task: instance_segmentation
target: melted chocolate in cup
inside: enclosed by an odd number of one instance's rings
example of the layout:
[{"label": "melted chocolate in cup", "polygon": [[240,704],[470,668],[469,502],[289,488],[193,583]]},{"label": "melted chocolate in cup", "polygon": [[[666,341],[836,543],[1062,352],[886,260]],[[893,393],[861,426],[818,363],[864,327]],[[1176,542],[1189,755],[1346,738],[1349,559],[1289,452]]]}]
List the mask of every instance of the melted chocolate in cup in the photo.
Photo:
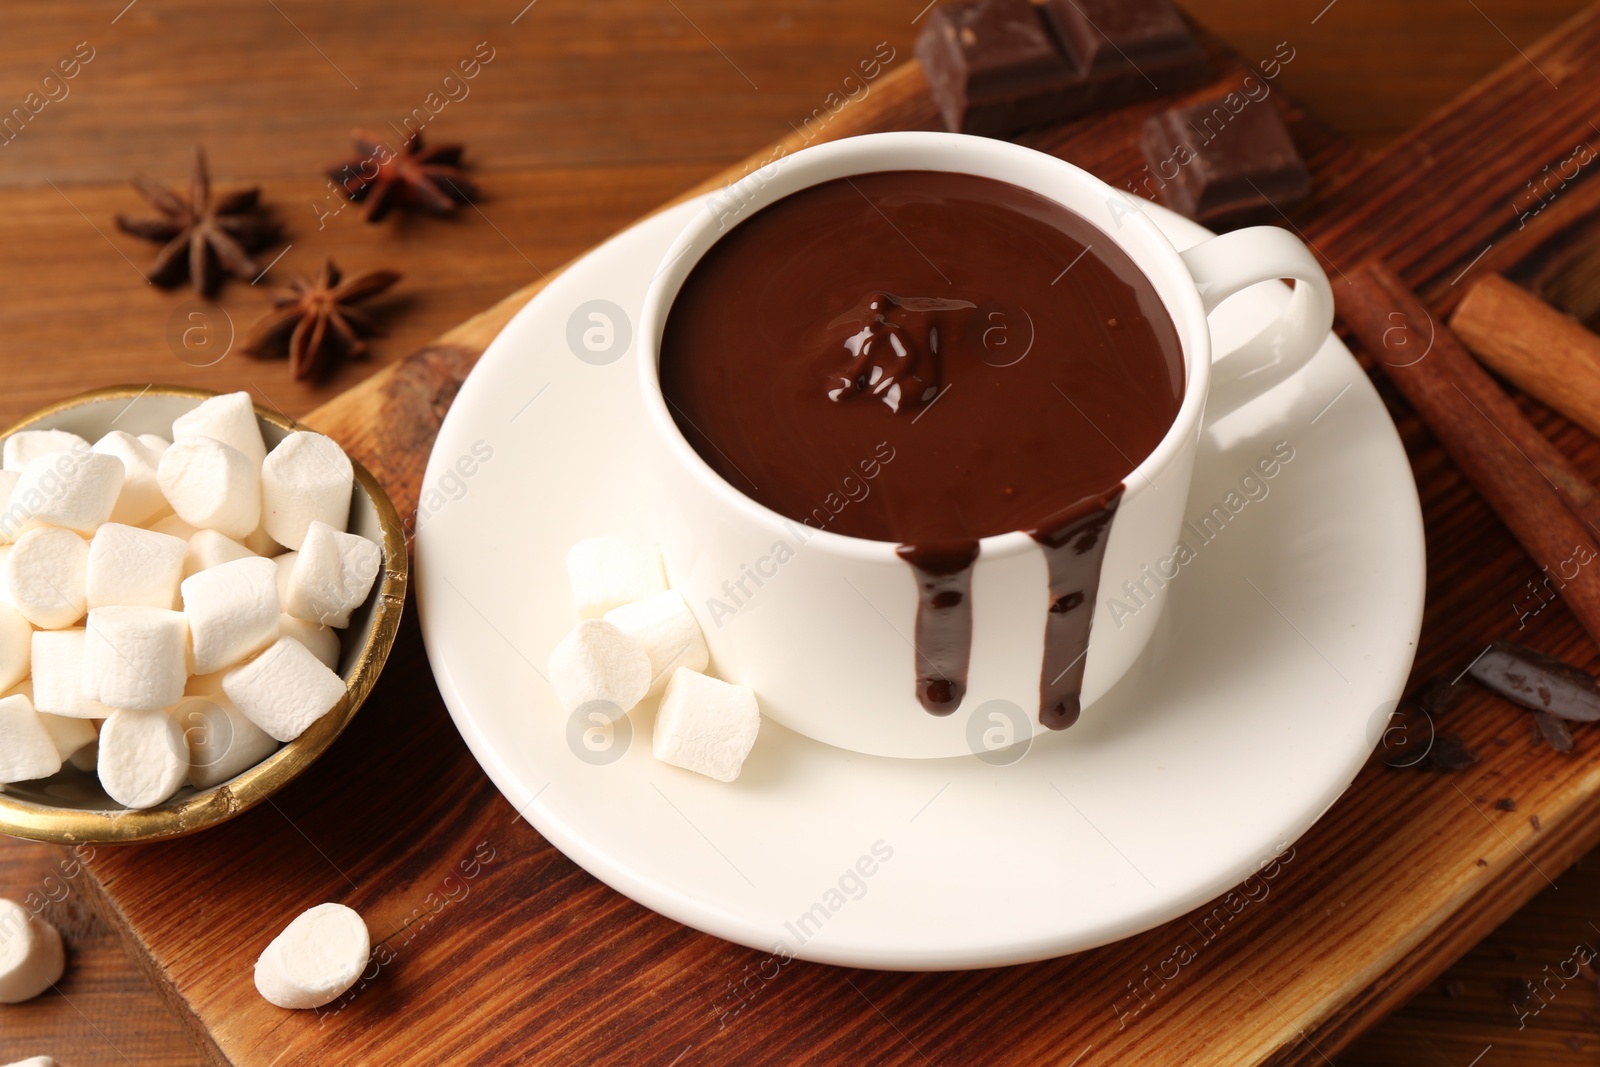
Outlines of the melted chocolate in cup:
[{"label": "melted chocolate in cup", "polygon": [[1050,576],[1037,601],[1044,635],[1039,720],[1059,730],[1076,719],[1104,548],[1126,477],[1166,436],[1183,398],[1184,376],[1179,336],[1153,287],[1126,254],[1091,223],[1049,198],[1003,182],[953,172],[895,171],[860,175],[808,187],[755,213],[710,248],[687,277],[669,313],[661,348],[660,386],[682,434],[711,468],[757,503],[814,528],[898,544],[918,583],[914,662],[907,678],[927,711],[949,715],[965,696],[972,638],[972,574],[981,537],[1026,530],[1041,547]]}]

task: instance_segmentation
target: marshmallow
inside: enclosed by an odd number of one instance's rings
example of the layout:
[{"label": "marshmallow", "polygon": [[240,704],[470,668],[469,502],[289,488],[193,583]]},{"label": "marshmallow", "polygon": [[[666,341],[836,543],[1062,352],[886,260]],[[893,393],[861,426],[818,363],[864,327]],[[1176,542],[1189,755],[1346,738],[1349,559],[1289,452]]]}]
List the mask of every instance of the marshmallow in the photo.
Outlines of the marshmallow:
[{"label": "marshmallow", "polygon": [[27,509],[19,503],[17,513],[13,516],[9,514],[10,500],[15,487],[21,477],[21,471],[0,470],[0,514],[0,534],[0,545],[11,543],[25,526],[27,521]]},{"label": "marshmallow", "polygon": [[599,536],[580,541],[571,548],[566,557],[566,568],[579,619],[599,618],[612,608],[648,597],[666,588],[658,553],[653,548],[647,550],[623,538],[615,536]]},{"label": "marshmallow", "polygon": [[174,443],[197,438],[207,438],[218,441],[239,451],[258,468],[266,456],[266,449],[260,430],[260,424],[249,394],[243,391],[209,398],[172,422],[172,435]]},{"label": "marshmallow", "polygon": [[[0,899],[0,1003],[21,1003],[39,995],[59,981],[65,969],[65,958],[61,936],[55,927],[11,899]],[[48,1062],[48,1057],[34,1057]]]},{"label": "marshmallow", "polygon": [[186,698],[172,713],[187,741],[189,757],[188,783],[197,788],[208,788],[229,780],[257,764],[278,749],[278,742],[252,723],[222,693],[207,697]]},{"label": "marshmallow", "polygon": [[222,693],[222,680],[227,671],[219,671],[208,674],[198,675],[192,675],[188,680],[185,687],[185,697],[206,696]]},{"label": "marshmallow", "polygon": [[302,431],[288,435],[267,455],[262,471],[263,522],[267,532],[278,542],[293,550],[299,550],[312,521],[320,522],[343,532],[348,522],[353,481],[353,465],[338,444],[321,434]]},{"label": "marshmallow", "polygon": [[327,903],[311,908],[297,917],[268,945],[256,962],[254,976],[257,989],[268,1002],[286,1009],[309,1009],[324,1006],[346,993],[366,969],[370,955],[370,937],[365,923],[353,909],[334,903]]},{"label": "marshmallow", "polygon": [[138,526],[146,523],[166,510],[167,504],[157,481],[157,467],[167,445],[164,439],[155,438],[160,447],[155,447],[143,439],[122,431],[111,431],[94,444],[93,452],[118,458],[124,466],[124,481],[108,521]]},{"label": "marshmallow", "polygon": [[268,534],[263,524],[243,539],[243,544],[255,554],[263,557],[274,558],[284,551],[283,547]]},{"label": "marshmallow", "polygon": [[96,774],[98,762],[98,730],[95,740],[79,749],[68,758],[67,762],[80,771],[87,774]]},{"label": "marshmallow", "polygon": [[159,487],[179,518],[198,528],[214,529],[232,538],[243,539],[255,531],[260,521],[260,466],[238,449],[208,437],[192,437],[177,441],[162,455],[157,472]]},{"label": "marshmallow", "polygon": [[52,452],[71,452],[89,449],[89,444],[84,438],[69,432],[58,430],[23,430],[6,438],[0,457],[0,464],[6,471],[21,471],[32,461],[42,455]]},{"label": "marshmallow", "polygon": [[222,564],[256,555],[248,547],[214,530],[199,530],[187,540],[182,569],[182,577],[186,579],[199,572]]},{"label": "marshmallow", "polygon": [[87,543],[73,531],[57,527],[39,527],[22,534],[7,557],[5,578],[14,608],[32,624],[43,629],[60,629],[71,626],[84,616],[86,608],[86,573],[89,549]]},{"label": "marshmallow", "polygon": [[643,645],[649,657],[652,674],[651,693],[660,693],[674,669],[681,667],[704,673],[709,663],[708,650],[699,626],[680,593],[669,590],[606,612],[604,619]]},{"label": "marshmallow", "polygon": [[153,807],[170,798],[183,785],[189,770],[188,745],[178,722],[163,709],[145,710],[119,709],[109,716],[101,727],[98,744],[97,773],[102,786],[111,798],[126,808],[139,809]]},{"label": "marshmallow", "polygon": [[280,607],[276,581],[278,569],[271,560],[254,557],[225,563],[198,573],[182,581],[181,594],[192,638],[193,673],[208,674],[227,668],[273,643],[278,637]]},{"label": "marshmallow", "polygon": [[736,780],[758,734],[760,718],[755,695],[751,689],[721,681],[683,667],[673,671],[658,709],[653,736],[653,752],[656,759],[727,783]]},{"label": "marshmallow", "polygon": [[97,529],[89,545],[86,572],[86,597],[88,610],[108,606],[141,606],[171,609],[176,605],[187,544],[176,537],[109,521]]},{"label": "marshmallow", "polygon": [[32,674],[31,679],[34,706],[40,712],[82,719],[105,718],[112,710],[84,697],[81,682],[86,630],[79,628],[59,631],[37,631],[33,633],[30,653]]},{"label": "marshmallow", "polygon": [[335,706],[347,691],[344,681],[315,657],[304,645],[290,638],[281,638],[257,658],[226,673],[222,681],[223,692],[251,721],[279,741],[290,742]]},{"label": "marshmallow", "polygon": [[168,438],[155,434],[146,433],[137,435],[137,439],[149,449],[159,454],[164,452],[172,443]]},{"label": "marshmallow", "polygon": [[187,542],[198,532],[198,528],[184,521],[175,514],[171,514],[151,523],[148,528],[153,531],[177,537]]},{"label": "marshmallow", "polygon": [[61,760],[66,761],[97,739],[98,732],[92,720],[54,715],[35,712],[36,716],[51,739]]},{"label": "marshmallow", "polygon": [[20,694],[0,698],[0,783],[11,783],[46,778],[60,770],[62,758],[55,743],[26,696]]},{"label": "marshmallow", "polygon": [[280,614],[279,619],[279,634],[297,641],[306,646],[321,663],[337,672],[341,651],[339,634],[333,629],[286,614]]},{"label": "marshmallow", "polygon": [[650,658],[643,646],[611,623],[601,620],[580,621],[552,650],[547,667],[549,679],[564,710],[571,713],[588,704],[601,702],[619,714],[627,712],[644,697],[651,684]]},{"label": "marshmallow", "polygon": [[8,1067],[57,1067],[56,1061],[50,1057],[46,1056],[34,1056],[5,1066]]},{"label": "marshmallow", "polygon": [[0,603],[0,693],[23,682],[30,673],[31,644],[33,630],[27,620],[12,608]]},{"label": "marshmallow", "polygon": [[109,518],[120,494],[125,475],[121,459],[85,450],[78,452],[49,452],[32,459],[23,470],[11,494],[6,519],[8,526],[14,517],[26,516],[28,524],[64,527],[87,536]]},{"label": "marshmallow", "polygon": [[366,538],[336,530],[320,521],[313,521],[299,550],[291,573],[282,610],[299,618],[338,628],[348,627],[351,613],[366,600],[382,564],[382,552],[376,544]]},{"label": "marshmallow", "polygon": [[159,608],[115,606],[96,608],[89,613],[83,649],[81,684],[84,698],[121,710],[161,710],[175,704],[182,696],[187,674],[188,625],[184,613]]},{"label": "marshmallow", "polygon": [[294,566],[298,558],[298,552],[290,551],[273,558],[275,564],[278,568],[278,586],[281,604],[287,605],[289,597],[290,580],[292,576]]}]

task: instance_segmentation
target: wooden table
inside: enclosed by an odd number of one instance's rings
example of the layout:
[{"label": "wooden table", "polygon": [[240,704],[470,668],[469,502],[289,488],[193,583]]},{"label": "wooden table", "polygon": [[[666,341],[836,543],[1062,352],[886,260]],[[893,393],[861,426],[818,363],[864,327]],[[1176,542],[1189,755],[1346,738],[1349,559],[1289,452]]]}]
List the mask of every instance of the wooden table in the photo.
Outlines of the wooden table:
[{"label": "wooden table", "polygon": [[[5,421],[66,392],[113,382],[159,380],[250,391],[289,413],[303,412],[595,242],[653,206],[786,131],[882,40],[909,52],[923,0],[748,2],[744,0],[536,0],[530,5],[281,2],[223,8],[186,0],[114,0],[105,4],[9,3],[1,50],[0,113],[19,103],[56,61],[87,41],[94,58],[0,152],[0,273],[11,298],[0,303],[0,359],[7,374],[0,415]],[[390,331],[371,366],[351,366],[321,386],[292,385],[282,366],[232,357],[202,369],[180,359],[168,333],[193,310],[186,295],[150,292],[137,275],[150,250],[111,229],[111,214],[141,206],[123,181],[135,169],[180,184],[194,143],[206,144],[220,183],[260,182],[291,228],[292,243],[273,276],[311,270],[330,252],[352,270],[391,264],[409,275],[388,304]],[[1267,55],[1284,39],[1298,50],[1281,83],[1318,113],[1366,144],[1391,138],[1578,6],[1573,0],[1423,0],[1400,10],[1380,0],[1317,0],[1293,9],[1256,0],[1203,0],[1189,9],[1247,56]],[[1599,941],[1586,908],[1600,888],[1600,854],[1568,875],[1341,1060],[1346,1063],[1498,1064],[1595,1062],[1600,993],[1574,984],[1520,1031],[1511,1004],[1513,982],[1567,957],[1575,941]],[[86,904],[65,851],[0,843],[0,894],[45,897],[74,950],[64,993],[0,1013],[0,1060],[49,1051],[67,1067],[92,1064],[191,1065],[198,1059]],[[343,155],[350,126],[382,127],[414,108],[482,41],[494,57],[429,126],[445,139],[465,141],[487,193],[480,213],[369,228],[332,199],[318,170]],[[236,283],[208,319],[219,335],[251,321],[265,295]]]}]

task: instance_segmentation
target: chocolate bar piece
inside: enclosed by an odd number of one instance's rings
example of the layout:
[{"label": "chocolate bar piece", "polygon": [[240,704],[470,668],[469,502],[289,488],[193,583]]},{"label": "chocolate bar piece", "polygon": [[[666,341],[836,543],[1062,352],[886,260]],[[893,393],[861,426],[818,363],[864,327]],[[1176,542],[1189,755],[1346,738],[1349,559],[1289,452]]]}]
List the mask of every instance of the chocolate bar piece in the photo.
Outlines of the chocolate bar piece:
[{"label": "chocolate bar piece", "polygon": [[[1253,95],[1242,86],[1232,92],[1188,106],[1172,108],[1149,117],[1143,129],[1140,143],[1148,165],[1147,188],[1153,185],[1164,204],[1190,218],[1219,229],[1269,219],[1308,196],[1312,179],[1277,109],[1266,101],[1265,94]],[[1253,82],[1258,91],[1265,83]]]},{"label": "chocolate bar piece", "polygon": [[1494,642],[1472,665],[1469,672],[1474,679],[1501,696],[1528,709],[1573,721],[1590,722],[1600,721],[1600,685],[1594,677],[1555,658],[1526,647],[1502,640]]},{"label": "chocolate bar piece", "polygon": [[1099,109],[1193,88],[1212,76],[1205,56],[1170,0],[1048,0],[1040,5],[1025,0],[963,0],[935,8],[918,41],[917,52],[934,98],[948,128],[961,132],[1004,137],[1029,127],[1068,120]]}]

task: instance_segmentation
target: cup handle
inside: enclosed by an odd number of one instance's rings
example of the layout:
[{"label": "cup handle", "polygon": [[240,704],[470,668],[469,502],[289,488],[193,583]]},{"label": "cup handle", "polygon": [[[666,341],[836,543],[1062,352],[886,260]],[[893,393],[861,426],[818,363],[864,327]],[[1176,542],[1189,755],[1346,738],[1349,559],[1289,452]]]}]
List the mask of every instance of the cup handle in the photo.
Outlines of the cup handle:
[{"label": "cup handle", "polygon": [[1333,322],[1334,306],[1330,283],[1310,250],[1290,232],[1275,226],[1255,226],[1216,236],[1181,253],[1208,314],[1228,297],[1252,285],[1269,280],[1294,279],[1292,298],[1277,319],[1245,344],[1214,361],[1206,412],[1207,423],[1222,417],[1290,377],[1310,360],[1327,338]]}]

